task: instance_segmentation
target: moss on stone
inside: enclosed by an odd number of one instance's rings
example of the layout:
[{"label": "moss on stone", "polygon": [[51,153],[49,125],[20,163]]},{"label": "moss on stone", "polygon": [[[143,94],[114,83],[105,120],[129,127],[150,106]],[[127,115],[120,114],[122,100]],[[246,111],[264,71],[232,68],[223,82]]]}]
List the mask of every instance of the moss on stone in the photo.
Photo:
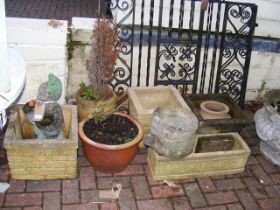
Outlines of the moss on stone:
[{"label": "moss on stone", "polygon": [[72,30],[70,30],[67,36],[67,60],[70,61],[73,57],[74,51],[76,47],[84,46],[88,45],[88,44],[81,41],[73,41],[73,37]]}]

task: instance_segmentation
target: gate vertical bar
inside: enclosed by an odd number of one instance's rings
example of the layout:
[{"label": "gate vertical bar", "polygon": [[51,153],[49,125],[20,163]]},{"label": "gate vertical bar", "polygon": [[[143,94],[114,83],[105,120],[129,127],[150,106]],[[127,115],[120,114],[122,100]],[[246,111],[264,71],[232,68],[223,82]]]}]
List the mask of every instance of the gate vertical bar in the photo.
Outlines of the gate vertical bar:
[{"label": "gate vertical bar", "polygon": [[183,28],[184,17],[184,14],[185,0],[181,0],[180,5],[180,10],[179,23],[179,27],[178,25],[179,29],[178,33],[178,37],[181,41],[182,38]]},{"label": "gate vertical bar", "polygon": [[133,56],[134,40],[134,34],[135,18],[135,8],[136,0],[132,0],[133,6],[133,8],[132,13],[133,11],[132,18],[132,26],[131,31],[132,29],[131,34],[132,32],[131,45],[131,51],[130,66],[130,77],[129,86],[133,85],[132,84],[132,70],[133,60]]},{"label": "gate vertical bar", "polygon": [[163,5],[163,0],[160,0],[159,11],[158,25],[157,40],[156,58],[155,71],[154,84],[157,85],[158,71],[157,69],[159,68],[159,55],[160,45],[161,31],[162,21]]},{"label": "gate vertical bar", "polygon": [[149,29],[148,46],[147,64],[147,71],[146,82],[146,86],[149,86],[150,72],[150,63],[151,53],[152,35],[153,25],[154,9],[154,0],[151,0],[150,5],[150,12]]},{"label": "gate vertical bar", "polygon": [[141,17],[140,34],[140,39],[139,48],[138,63],[138,67],[137,82],[137,86],[140,86],[141,71],[141,67],[142,61],[141,63],[142,57],[142,46],[143,38],[144,22],[144,12],[145,0],[142,0],[141,9]]},{"label": "gate vertical bar", "polygon": [[189,23],[188,38],[191,43],[193,39],[193,33],[192,35],[193,31],[193,27],[194,17],[195,5],[195,1],[193,0],[191,1],[191,5],[190,18]]},{"label": "gate vertical bar", "polygon": [[173,20],[174,3],[174,0],[170,0],[170,7],[169,20],[168,35],[168,37],[172,37]]},{"label": "gate vertical bar", "polygon": [[218,93],[219,91],[220,76],[221,72],[222,59],[222,55],[224,50],[224,43],[226,32],[227,22],[226,20],[228,11],[229,11],[228,7],[226,6],[223,19],[224,19],[223,24],[222,35],[221,40],[220,53],[220,57],[219,59],[217,72],[215,88],[215,93]]},{"label": "gate vertical bar", "polygon": [[216,62],[217,49],[218,45],[219,35],[220,22],[221,10],[221,3],[219,0],[218,5],[216,20],[215,33],[215,34],[213,50],[212,62],[211,63],[210,78],[208,88],[208,93],[212,93],[214,79],[214,75]]},{"label": "gate vertical bar", "polygon": [[205,80],[207,67],[208,53],[210,41],[211,29],[212,23],[213,7],[213,3],[211,2],[209,2],[207,16],[206,36],[205,39],[204,51],[203,62],[201,76],[200,91],[198,92],[203,93],[204,91]]},{"label": "gate vertical bar", "polygon": [[205,11],[201,9],[200,11],[199,28],[198,35],[197,46],[197,50],[195,60],[195,71],[194,75],[195,75],[193,87],[193,91],[192,89],[193,94],[196,93],[197,89],[198,75],[199,75],[200,59],[201,49],[202,41],[203,31],[204,19]]}]

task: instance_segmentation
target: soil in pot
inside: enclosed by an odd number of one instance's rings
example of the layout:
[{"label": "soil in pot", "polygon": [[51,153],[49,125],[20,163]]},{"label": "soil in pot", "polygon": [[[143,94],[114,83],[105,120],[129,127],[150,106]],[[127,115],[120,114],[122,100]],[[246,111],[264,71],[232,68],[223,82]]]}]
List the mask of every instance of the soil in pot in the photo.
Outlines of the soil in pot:
[{"label": "soil in pot", "polygon": [[84,132],[87,137],[95,142],[110,145],[117,145],[127,143],[131,141],[136,137],[138,133],[138,129],[135,125],[135,124],[130,121],[125,117],[118,115],[112,115],[108,117],[103,121],[99,122],[98,122],[93,118],[89,120],[84,124],[83,129]]}]

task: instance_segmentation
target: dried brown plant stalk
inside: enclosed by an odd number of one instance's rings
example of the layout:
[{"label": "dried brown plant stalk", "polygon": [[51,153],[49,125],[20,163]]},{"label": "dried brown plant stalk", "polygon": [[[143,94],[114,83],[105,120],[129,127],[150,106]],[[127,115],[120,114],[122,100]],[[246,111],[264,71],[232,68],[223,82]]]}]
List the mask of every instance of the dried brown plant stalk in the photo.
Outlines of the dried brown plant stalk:
[{"label": "dried brown plant stalk", "polygon": [[94,28],[92,34],[92,42],[90,56],[90,60],[88,61],[87,70],[89,78],[91,85],[98,94],[102,97],[106,97],[109,91],[108,90],[110,81],[112,81],[114,74],[113,70],[120,50],[119,43],[118,35],[117,34],[117,30],[114,26],[112,20],[105,17],[102,17],[97,20]]}]

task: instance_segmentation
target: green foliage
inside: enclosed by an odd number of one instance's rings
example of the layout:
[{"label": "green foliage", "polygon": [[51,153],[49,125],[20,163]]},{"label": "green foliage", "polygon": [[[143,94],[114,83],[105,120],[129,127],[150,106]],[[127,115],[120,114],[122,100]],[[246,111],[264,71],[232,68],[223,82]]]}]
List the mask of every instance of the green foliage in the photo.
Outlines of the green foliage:
[{"label": "green foliage", "polygon": [[79,86],[81,86],[79,87],[83,90],[81,94],[81,95],[84,99],[91,100],[99,100],[100,98],[100,96],[92,87],[88,86],[83,82],[81,82]]},{"label": "green foliage", "polygon": [[87,87],[85,83],[83,81],[79,84],[80,88],[85,89]]},{"label": "green foliage", "polygon": [[72,31],[70,31],[67,35],[67,46],[66,44],[67,52],[67,57],[68,61],[72,59],[73,57],[73,55],[74,47],[72,43]]},{"label": "green foliage", "polygon": [[116,110],[113,108],[105,110],[97,108],[92,114],[93,117],[97,123],[103,122],[105,120],[115,112]]},{"label": "green foliage", "polygon": [[[67,41],[66,45],[67,51],[67,60],[70,61],[73,57],[74,51],[79,47],[83,47],[83,48],[89,44],[79,41],[74,41],[73,38],[72,30],[70,30],[67,35]],[[79,30],[74,30],[77,31]]]},{"label": "green foliage", "polygon": [[106,113],[99,111],[95,111],[97,112],[92,113],[92,115],[96,122],[98,123],[102,122],[107,119],[110,115],[109,115]]}]

